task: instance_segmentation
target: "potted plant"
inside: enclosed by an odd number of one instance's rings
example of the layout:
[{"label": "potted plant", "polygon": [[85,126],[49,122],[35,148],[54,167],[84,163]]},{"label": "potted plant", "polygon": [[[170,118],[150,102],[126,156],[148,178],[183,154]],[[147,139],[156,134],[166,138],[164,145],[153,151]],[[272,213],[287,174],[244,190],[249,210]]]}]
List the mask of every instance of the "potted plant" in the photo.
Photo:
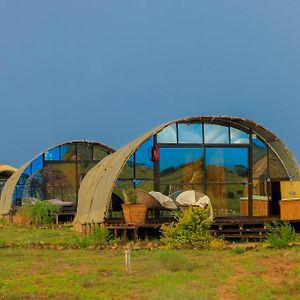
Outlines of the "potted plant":
[{"label": "potted plant", "polygon": [[144,224],[145,222],[146,217],[147,213],[147,208],[146,204],[138,203],[138,199],[135,188],[128,188],[130,189],[123,190],[124,202],[122,205],[123,213],[124,218],[126,223],[131,224]]}]

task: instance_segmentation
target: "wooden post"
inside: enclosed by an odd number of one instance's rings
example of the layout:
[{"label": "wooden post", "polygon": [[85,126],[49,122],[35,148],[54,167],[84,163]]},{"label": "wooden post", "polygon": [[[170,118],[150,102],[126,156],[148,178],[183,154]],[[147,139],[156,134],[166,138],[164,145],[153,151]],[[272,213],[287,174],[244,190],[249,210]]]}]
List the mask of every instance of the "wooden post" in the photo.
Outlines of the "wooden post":
[{"label": "wooden post", "polygon": [[131,271],[131,250],[125,250],[125,267],[127,272],[130,273]]},{"label": "wooden post", "polygon": [[138,227],[136,226],[134,226],[134,241],[137,241],[138,239]]},{"label": "wooden post", "polygon": [[124,241],[127,241],[127,228],[125,223],[124,232]]}]

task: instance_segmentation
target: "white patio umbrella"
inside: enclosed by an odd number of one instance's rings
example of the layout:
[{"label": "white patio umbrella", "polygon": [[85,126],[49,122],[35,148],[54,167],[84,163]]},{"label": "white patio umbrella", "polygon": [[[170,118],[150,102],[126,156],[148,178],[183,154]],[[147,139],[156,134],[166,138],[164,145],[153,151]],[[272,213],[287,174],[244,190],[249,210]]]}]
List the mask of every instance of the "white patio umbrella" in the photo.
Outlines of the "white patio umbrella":
[{"label": "white patio umbrella", "polygon": [[158,200],[163,207],[172,210],[176,210],[177,208],[176,204],[175,203],[171,198],[159,192],[153,191],[152,191],[148,193]]},{"label": "white patio umbrella", "polygon": [[176,203],[180,206],[187,206],[191,205],[200,207],[205,208],[209,207],[210,211],[210,218],[212,221],[213,217],[213,212],[211,202],[208,196],[199,192],[193,190],[189,190],[183,192],[178,195],[176,199]]}]

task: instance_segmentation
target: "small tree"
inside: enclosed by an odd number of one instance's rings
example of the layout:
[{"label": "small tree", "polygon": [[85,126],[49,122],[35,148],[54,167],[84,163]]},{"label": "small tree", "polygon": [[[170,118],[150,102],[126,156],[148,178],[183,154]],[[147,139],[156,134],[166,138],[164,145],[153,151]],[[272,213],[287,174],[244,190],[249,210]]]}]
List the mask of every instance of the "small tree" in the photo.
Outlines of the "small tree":
[{"label": "small tree", "polygon": [[210,213],[209,209],[205,209],[198,207],[189,207],[181,211],[179,211],[174,214],[176,221],[171,223],[167,225],[163,224],[161,228],[162,236],[161,241],[167,246],[173,248],[181,248],[187,246],[202,248],[207,246],[213,238],[210,233],[209,230],[212,222],[209,217]]},{"label": "small tree", "polygon": [[36,224],[34,225],[43,224],[49,224],[54,223],[55,219],[56,216],[59,211],[59,207],[58,206],[53,204],[48,201],[37,201],[37,202],[31,205],[25,204],[21,206],[17,209],[18,212],[24,215],[29,219],[31,224]]},{"label": "small tree", "polygon": [[267,242],[274,248],[279,248],[277,249],[283,248],[287,248],[288,244],[294,241],[296,236],[295,231],[291,225],[287,222],[281,222],[283,223],[277,222],[271,222],[273,223],[267,225],[267,228],[269,232],[267,234]]}]

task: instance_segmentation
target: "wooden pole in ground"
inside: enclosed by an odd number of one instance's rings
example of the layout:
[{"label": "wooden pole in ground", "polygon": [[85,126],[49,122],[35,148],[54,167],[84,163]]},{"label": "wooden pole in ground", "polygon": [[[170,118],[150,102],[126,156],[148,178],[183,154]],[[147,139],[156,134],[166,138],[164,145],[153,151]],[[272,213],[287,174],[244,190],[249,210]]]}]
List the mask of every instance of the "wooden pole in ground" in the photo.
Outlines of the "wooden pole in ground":
[{"label": "wooden pole in ground", "polygon": [[125,267],[127,272],[130,273],[131,271],[131,250],[125,250]]}]

